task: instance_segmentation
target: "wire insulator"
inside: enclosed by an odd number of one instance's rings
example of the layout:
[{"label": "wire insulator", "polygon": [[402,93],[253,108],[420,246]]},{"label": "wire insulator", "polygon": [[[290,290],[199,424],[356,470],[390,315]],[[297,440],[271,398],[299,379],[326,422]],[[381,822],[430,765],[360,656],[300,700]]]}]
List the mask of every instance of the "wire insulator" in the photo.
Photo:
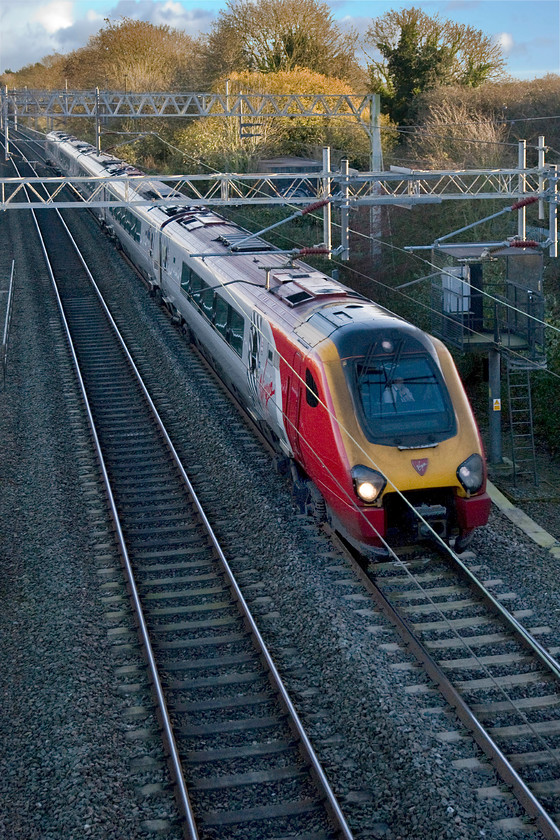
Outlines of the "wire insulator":
[{"label": "wire insulator", "polygon": [[536,196],[531,196],[517,202],[509,208],[513,211],[520,209],[526,206],[536,202],[540,199]]},{"label": "wire insulator", "polygon": [[329,203],[330,199],[326,198],[319,201],[313,203],[307,206],[300,211],[302,216],[319,209]]},{"label": "wire insulator", "polygon": [[522,248],[539,248],[541,244],[534,240],[513,240],[509,242],[509,247]]},{"label": "wire insulator", "polygon": [[325,248],[314,248],[308,247],[300,250],[295,254],[298,256],[321,255],[329,254],[331,249]]}]

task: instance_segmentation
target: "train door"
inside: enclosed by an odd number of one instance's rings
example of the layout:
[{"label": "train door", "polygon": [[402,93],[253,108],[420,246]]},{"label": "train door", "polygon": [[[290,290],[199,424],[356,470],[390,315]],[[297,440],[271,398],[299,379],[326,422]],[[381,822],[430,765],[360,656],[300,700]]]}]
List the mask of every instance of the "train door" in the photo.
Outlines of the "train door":
[{"label": "train door", "polygon": [[[156,231],[150,226],[150,257],[152,261],[152,269],[154,276],[157,280],[161,289],[162,279],[163,281],[163,262],[167,254],[167,244],[164,240],[161,230]],[[157,244],[156,254],[154,258],[153,237],[157,236],[156,244]]]},{"label": "train door", "polygon": [[258,312],[253,312],[249,330],[247,370],[248,386],[251,404],[255,415],[259,417],[288,448],[288,442],[285,429],[282,408],[282,388],[280,377],[278,355],[275,349],[274,338],[268,322]]},{"label": "train door", "polygon": [[249,362],[248,373],[250,381],[252,385],[255,397],[257,393],[258,366],[260,339],[259,324],[256,323],[257,319],[254,314],[250,329],[249,354]]},{"label": "train door", "polygon": [[266,323],[259,313],[253,312],[252,315],[249,336],[249,354],[247,371],[249,391],[255,412],[261,418],[265,417],[268,405],[265,382],[267,362],[267,352],[269,343],[264,331],[268,332]]},{"label": "train door", "polygon": [[302,386],[301,376],[302,366],[302,355],[296,350],[293,361],[289,377],[287,408],[287,417],[288,435],[292,443],[294,454],[301,459],[300,417]]}]

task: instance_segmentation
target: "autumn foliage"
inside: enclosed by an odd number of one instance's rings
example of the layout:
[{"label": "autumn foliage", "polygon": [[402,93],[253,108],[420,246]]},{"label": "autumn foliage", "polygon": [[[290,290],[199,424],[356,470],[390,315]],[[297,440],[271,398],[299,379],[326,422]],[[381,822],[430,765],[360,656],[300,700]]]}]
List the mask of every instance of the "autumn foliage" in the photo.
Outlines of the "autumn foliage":
[{"label": "autumn foliage", "polygon": [[[499,47],[480,31],[427,15],[415,8],[392,11],[377,19],[362,33],[367,49],[373,50],[364,67],[358,60],[359,34],[339,28],[329,5],[318,0],[228,0],[209,31],[196,39],[170,27],[127,18],[107,23],[81,48],[66,55],[54,54],[15,73],[5,72],[0,81],[11,88],[84,89],[102,88],[132,92],[167,91],[224,91],[227,78],[231,94],[351,94],[380,93],[386,112],[381,125],[385,164],[391,162],[391,149],[397,162],[436,168],[510,166],[517,137],[533,138],[542,133],[553,148],[560,148],[558,116],[560,105],[560,76],[550,76],[530,82],[513,81],[504,76],[504,60]],[[181,121],[116,119],[105,127],[105,146],[122,147],[118,132],[130,133],[131,144],[122,150],[137,162],[167,169],[179,166],[206,172],[210,168],[242,171],[254,167],[258,158],[290,154],[316,157],[322,145],[330,145],[335,159],[343,155],[357,168],[369,168],[370,138],[356,120],[333,118],[252,119],[243,115]],[[91,137],[91,128],[82,121],[66,128]]]},{"label": "autumn foliage", "polygon": [[[192,158],[221,170],[245,171],[254,169],[258,160],[283,154],[321,157],[320,146],[329,145],[335,155],[349,157],[352,164],[367,168],[370,151],[369,140],[364,130],[354,118],[329,118],[296,116],[298,109],[294,104],[287,109],[295,114],[292,118],[254,118],[249,115],[227,118],[216,117],[193,123],[178,134],[179,145],[188,150]],[[228,87],[230,96],[240,93],[251,93],[254,106],[259,105],[259,95],[273,94],[280,97],[297,94],[300,102],[309,106],[314,94],[355,96],[353,89],[345,81],[317,73],[305,68],[273,73],[245,72],[231,74]],[[216,86],[216,92],[225,93],[224,83]],[[387,145],[392,138],[387,134]]]},{"label": "autumn foliage", "polygon": [[196,41],[184,33],[165,25],[157,26],[140,20],[125,19],[118,23],[110,22],[95,35],[90,38],[87,45],[66,55],[55,54],[35,64],[25,67],[17,73],[8,73],[1,77],[3,85],[44,89],[68,88],[73,89],[111,88],[117,90],[140,91],[182,90],[193,87],[198,50]]}]

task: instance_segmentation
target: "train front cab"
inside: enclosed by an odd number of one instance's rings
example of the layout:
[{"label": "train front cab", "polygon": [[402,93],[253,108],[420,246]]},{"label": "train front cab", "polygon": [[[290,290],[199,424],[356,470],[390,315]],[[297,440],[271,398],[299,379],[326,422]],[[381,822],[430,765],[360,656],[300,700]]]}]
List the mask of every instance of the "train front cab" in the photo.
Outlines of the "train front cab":
[{"label": "train front cab", "polygon": [[[380,547],[384,541],[412,541],[433,536],[433,531],[446,541],[455,536],[464,543],[473,529],[487,523],[491,502],[485,491],[486,469],[482,446],[472,411],[452,359],[445,347],[405,322],[390,317],[382,330],[372,331],[371,326],[337,331],[317,348],[321,361],[313,375],[321,381],[321,368],[325,379],[320,390],[331,403],[327,410],[314,410],[315,441],[320,449],[314,454],[303,452],[306,469],[325,495],[335,526],[353,542]],[[304,439],[310,436],[311,421],[306,422],[307,407],[299,417]]]}]

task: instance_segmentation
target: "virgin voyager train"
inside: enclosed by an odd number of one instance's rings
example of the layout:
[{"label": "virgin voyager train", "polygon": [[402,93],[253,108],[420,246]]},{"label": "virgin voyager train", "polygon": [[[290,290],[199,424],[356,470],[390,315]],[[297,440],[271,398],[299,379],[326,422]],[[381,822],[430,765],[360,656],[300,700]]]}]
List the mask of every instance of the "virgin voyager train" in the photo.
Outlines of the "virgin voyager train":
[{"label": "virgin voyager train", "polygon": [[[187,334],[196,343],[281,456],[290,463],[301,505],[329,521],[346,539],[366,552],[393,537],[415,539],[434,532],[461,550],[475,527],[486,524],[490,507],[483,450],[474,417],[451,356],[441,342],[299,260],[287,258],[263,240],[205,208],[187,208],[174,205],[177,193],[160,181],[150,188],[140,185],[132,197],[168,199],[166,206],[131,206],[99,209],[99,217]],[[142,173],[117,159],[62,132],[47,135],[50,157],[65,174],[103,177],[105,194],[124,200],[126,187],[113,176]]]}]

